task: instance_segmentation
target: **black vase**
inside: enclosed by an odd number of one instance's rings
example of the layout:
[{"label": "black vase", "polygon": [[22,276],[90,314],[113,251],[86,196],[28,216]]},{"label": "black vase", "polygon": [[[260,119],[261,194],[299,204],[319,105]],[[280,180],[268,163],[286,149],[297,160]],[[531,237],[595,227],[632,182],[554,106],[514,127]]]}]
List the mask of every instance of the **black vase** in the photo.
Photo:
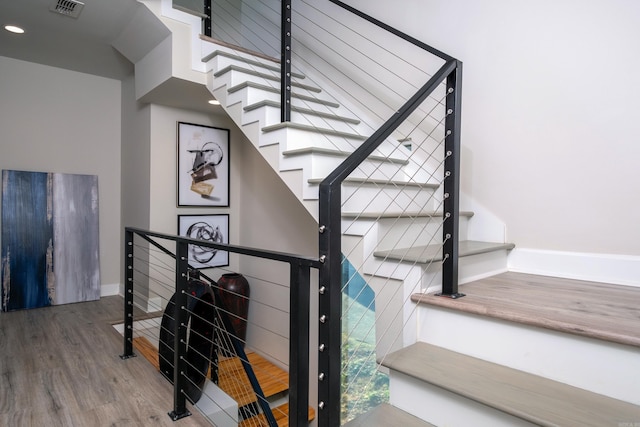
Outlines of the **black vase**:
[{"label": "black vase", "polygon": [[242,274],[236,273],[228,273],[221,276],[217,283],[220,290],[220,298],[223,305],[229,313],[229,318],[234,330],[232,333],[239,338],[243,347],[246,340],[247,321],[248,315],[250,296],[250,287],[248,281]]}]

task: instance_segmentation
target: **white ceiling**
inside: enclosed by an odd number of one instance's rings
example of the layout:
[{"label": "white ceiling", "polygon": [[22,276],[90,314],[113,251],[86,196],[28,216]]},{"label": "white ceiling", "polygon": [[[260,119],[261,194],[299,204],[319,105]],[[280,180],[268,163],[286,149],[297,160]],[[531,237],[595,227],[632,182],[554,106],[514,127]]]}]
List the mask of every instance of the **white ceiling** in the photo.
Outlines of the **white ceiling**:
[{"label": "white ceiling", "polygon": [[[56,0],[0,0],[0,55],[13,58],[106,77],[119,79],[133,72],[133,64],[110,45],[126,26],[140,4],[134,0],[84,0],[85,6],[77,19],[50,12],[50,6]],[[18,25],[26,31],[23,35],[14,34],[4,30],[4,25]]]},{"label": "white ceiling", "polygon": [[[85,5],[77,19],[51,12],[50,8],[58,0],[0,0],[0,55],[17,59],[120,80],[134,72],[133,62],[139,59],[169,34],[168,29],[144,6],[135,0],[81,0]],[[212,97],[203,86],[195,88],[188,82],[170,82],[166,82],[173,90],[166,89],[157,91],[160,95],[147,101],[206,112],[213,112],[211,106],[205,102]],[[13,34],[4,29],[4,25],[17,25],[25,30],[25,34]],[[166,92],[166,99],[162,96]]]}]

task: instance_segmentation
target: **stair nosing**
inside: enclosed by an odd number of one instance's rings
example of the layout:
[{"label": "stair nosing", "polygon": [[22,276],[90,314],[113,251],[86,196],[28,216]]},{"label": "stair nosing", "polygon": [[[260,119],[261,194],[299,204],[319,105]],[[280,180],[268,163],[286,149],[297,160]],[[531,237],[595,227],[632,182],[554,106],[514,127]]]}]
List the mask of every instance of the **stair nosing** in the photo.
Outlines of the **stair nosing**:
[{"label": "stair nosing", "polygon": [[[293,156],[311,154],[318,154],[339,157],[347,157],[354,153],[351,152],[318,147],[308,147],[304,148],[301,148],[283,151],[282,156]],[[394,164],[405,165],[409,163],[406,159],[400,159],[374,155],[367,156],[367,160],[386,162]]]},{"label": "stair nosing", "polygon": [[[343,184],[359,184],[380,186],[381,185],[386,186],[407,187],[411,187],[423,189],[436,189],[440,187],[440,184],[411,181],[389,180],[378,179],[362,178],[357,178],[348,178],[344,179]],[[308,183],[312,185],[319,185],[323,180],[323,178],[312,178],[307,180]]]},{"label": "stair nosing", "polygon": [[[318,117],[336,120],[352,124],[357,125],[361,123],[359,119],[356,119],[326,112],[322,112],[306,108],[295,106],[291,106],[291,112],[297,112],[303,114],[318,116]],[[244,111],[250,111],[261,108],[266,106],[280,109],[280,103],[275,101],[268,100],[264,100],[259,102],[248,105],[244,107]]]},{"label": "stair nosing", "polygon": [[[640,407],[629,403],[581,389],[549,379],[422,342],[418,342],[391,354],[378,361],[384,366],[392,370],[443,389],[524,420],[544,426],[566,425],[567,418],[561,414],[570,414],[571,420],[584,423],[576,425],[592,425],[594,415],[605,418],[601,409],[607,407],[611,421],[618,419],[633,419],[639,415]],[[595,409],[594,404],[596,399],[607,404],[597,408],[598,412],[588,412]],[[539,401],[538,410],[532,408],[531,401]],[[549,410],[539,412],[540,404]]]},{"label": "stair nosing", "polygon": [[[281,71],[280,67],[274,66],[257,61],[227,52],[219,50],[215,50],[215,51],[207,55],[200,60],[203,62],[207,62],[212,59],[216,56],[224,56],[231,59],[246,63],[250,65],[257,66],[263,68],[268,69],[275,72],[279,72]],[[303,74],[292,71],[292,77],[303,79],[307,77]],[[279,60],[275,58],[270,58],[271,61],[279,63]]]},{"label": "stair nosing", "polygon": [[[460,286],[460,291],[467,295],[461,299],[440,298],[431,293],[416,293],[411,296],[412,302],[478,315],[589,338],[640,348],[640,335],[635,330],[635,318],[631,313],[612,322],[610,313],[605,320],[590,317],[590,311],[611,313],[612,307],[599,305],[592,307],[593,302],[583,301],[583,295],[598,294],[605,284],[572,279],[554,278],[514,272],[508,272],[471,282]],[[631,293],[629,288],[622,285],[608,285],[605,292],[613,306],[619,306],[622,301],[632,300],[637,297],[638,291]],[[535,301],[539,292],[554,294],[554,299],[537,305]],[[562,311],[559,306],[565,305],[556,301],[566,301],[568,298],[580,309]],[[568,295],[565,291],[567,287],[573,288],[572,294]],[[509,284],[513,281],[520,283],[525,282],[526,286]],[[589,307],[588,311],[584,313],[585,307]]]},{"label": "stair nosing", "polygon": [[406,427],[435,427],[435,426],[405,411],[387,403],[382,403],[371,410],[346,423],[343,427],[387,427],[391,425]]},{"label": "stair nosing", "polygon": [[262,128],[262,132],[270,132],[283,129],[293,129],[329,135],[365,141],[368,137],[354,133],[346,132],[328,128],[323,128],[291,122],[282,122],[275,124],[266,126]]},{"label": "stair nosing", "polygon": [[[384,212],[341,212],[341,218],[360,219],[385,219],[408,218],[430,218],[443,217],[444,213],[441,211],[425,211],[421,212],[404,212],[400,213]],[[459,216],[470,218],[474,216],[474,212],[470,211],[460,211]]]},{"label": "stair nosing", "polygon": [[[280,94],[280,88],[276,88],[271,86],[259,84],[254,82],[247,81],[238,84],[227,88],[227,93],[233,93],[241,90],[245,88],[249,87],[274,93]],[[292,98],[294,98],[306,101],[313,102],[318,104],[336,108],[340,107],[339,104],[332,101],[320,99],[305,95],[294,92],[292,92]]]},{"label": "stair nosing", "polygon": [[[431,245],[418,245],[408,248],[398,248],[390,250],[380,250],[373,253],[374,257],[386,260],[396,261],[420,264],[428,264],[442,259],[442,244],[435,244]],[[459,254],[460,258],[487,253],[503,250],[510,250],[516,246],[511,243],[502,243],[484,242],[464,240],[460,241]],[[469,249],[464,247],[469,244],[481,246],[483,247]],[[412,254],[409,252],[417,252],[420,251],[419,255]]]},{"label": "stair nosing", "polygon": [[[273,81],[280,82],[280,77],[242,67],[235,64],[230,64],[225,67],[213,73],[213,77],[219,77],[231,71],[236,71]],[[308,85],[294,81],[293,81],[291,86],[317,93],[322,92],[322,90],[315,86]]]}]

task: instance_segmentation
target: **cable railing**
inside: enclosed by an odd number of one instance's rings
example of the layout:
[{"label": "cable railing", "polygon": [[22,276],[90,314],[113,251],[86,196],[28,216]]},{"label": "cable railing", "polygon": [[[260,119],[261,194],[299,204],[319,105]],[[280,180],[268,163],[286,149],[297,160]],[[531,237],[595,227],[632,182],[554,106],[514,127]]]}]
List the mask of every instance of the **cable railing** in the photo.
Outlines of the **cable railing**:
[{"label": "cable railing", "polygon": [[[124,322],[122,326],[125,359],[135,355],[134,350],[149,360],[173,385],[173,410],[168,414],[174,421],[191,414],[186,403],[194,405],[215,425],[267,426],[274,427],[282,420],[292,426],[307,424],[314,411],[309,408],[309,321],[311,269],[319,268],[319,261],[312,258],[168,235],[134,228],[125,228],[125,289]],[[224,266],[195,269],[191,258],[195,247],[227,252],[233,256],[264,260],[273,265],[263,277],[248,277],[230,272]],[[262,287],[271,293],[287,292],[289,305],[285,307],[251,296],[247,290],[248,280],[255,291]],[[286,326],[259,321],[266,311],[271,318],[286,319]],[[263,345],[250,336],[272,336],[270,345]],[[250,302],[258,314],[254,320],[246,311]],[[221,275],[218,280],[211,279],[213,275]]]},{"label": "cable railing", "polygon": [[[320,256],[326,259],[320,271],[320,286],[326,287],[319,300],[321,318],[329,319],[319,325],[319,347],[342,350],[320,352],[319,372],[328,379],[319,384],[319,426],[337,426],[370,409],[372,391],[384,389],[380,366],[386,355],[416,341],[415,305],[410,303],[410,294],[431,289],[441,279],[441,294],[455,298],[460,296],[457,289],[459,191],[459,165],[461,82],[462,64],[457,60],[341,2],[332,0],[335,4],[396,37],[442,59],[444,63],[401,107],[339,166],[319,184],[319,224],[323,232],[320,239]],[[401,143],[390,152],[391,157],[403,147],[410,151],[406,165],[398,168],[398,173],[387,173],[374,184],[376,188],[366,199],[364,191],[351,190],[346,184],[362,164],[371,162],[370,156],[400,129],[404,132]],[[364,303],[358,299],[363,294],[350,295],[346,290],[354,278],[367,276],[366,284],[358,288],[371,290],[375,296]],[[354,212],[344,212],[351,198],[369,201]],[[344,263],[349,259],[359,260],[354,274],[345,278]],[[373,181],[382,167],[378,165],[368,179]],[[384,396],[374,396],[373,405],[384,400]],[[428,126],[422,126],[428,120],[435,121]],[[368,185],[364,180],[359,190]]]},{"label": "cable railing", "polygon": [[[275,0],[236,1],[213,0],[213,37],[229,44],[218,54],[236,57],[229,67],[218,66],[212,76],[228,87],[230,104],[242,101],[235,93],[248,85],[264,91],[264,99],[242,100],[246,115],[265,107],[279,108],[279,114],[263,118],[260,145],[282,144],[281,155],[285,170],[299,168],[289,159],[300,154],[313,155],[316,169],[304,174],[303,200],[317,199],[320,234],[319,256],[325,261],[320,268],[318,422],[320,426],[339,426],[388,398],[388,379],[380,366],[386,355],[416,340],[415,305],[410,301],[411,293],[432,291],[453,299],[462,295],[458,290],[459,192],[462,62],[338,0],[326,2]],[[225,80],[228,70],[235,65],[245,80]],[[271,134],[284,129],[293,135],[289,138]],[[273,58],[266,65],[264,57]]]}]

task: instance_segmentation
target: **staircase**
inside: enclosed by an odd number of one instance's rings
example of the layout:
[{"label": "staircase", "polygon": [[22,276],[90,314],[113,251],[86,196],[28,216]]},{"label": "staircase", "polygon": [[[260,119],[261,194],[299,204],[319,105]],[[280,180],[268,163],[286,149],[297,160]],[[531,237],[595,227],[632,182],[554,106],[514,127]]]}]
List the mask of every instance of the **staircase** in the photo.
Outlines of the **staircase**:
[{"label": "staircase", "polygon": [[461,286],[467,297],[455,301],[430,294],[415,294],[412,299],[419,305],[419,322],[420,334],[418,342],[389,355],[380,362],[391,371],[391,404],[435,425],[514,426],[536,425],[553,426],[634,426],[640,423],[640,313],[636,302],[640,301],[640,292],[637,288],[514,273],[507,273]]},{"label": "staircase", "polygon": [[[428,174],[413,176],[408,154],[398,149],[401,138],[387,140],[343,185],[342,248],[347,259],[363,267],[361,273],[379,298],[394,307],[401,316],[379,316],[374,321],[392,336],[375,341],[379,363],[390,375],[390,405],[385,404],[349,422],[347,426],[430,425],[516,426],[535,425],[564,426],[640,426],[640,369],[638,293],[627,294],[628,300],[637,302],[626,310],[631,326],[622,340],[593,334],[595,324],[611,321],[610,307],[592,305],[581,297],[597,291],[584,283],[553,282],[553,288],[532,296],[519,282],[528,282],[529,288],[544,289],[541,278],[506,275],[508,253],[515,245],[508,243],[482,242],[466,239],[474,225],[474,212],[460,212],[460,247],[459,276],[465,298],[454,300],[433,296],[440,286],[441,246],[419,244],[442,232],[441,190]],[[206,65],[207,87],[240,129],[314,219],[318,219],[318,184],[372,133],[372,129],[303,73],[293,73],[292,121],[280,124],[279,60],[232,48],[201,36],[203,61]],[[573,302],[576,316],[571,322],[556,316],[558,309],[552,301]],[[499,304],[514,297],[498,297],[484,286],[487,280],[506,294],[525,296],[508,309]],[[574,320],[592,311],[603,312],[587,326]],[[600,301],[611,301],[608,291],[626,293],[626,289],[597,288],[606,290]],[[403,194],[406,198],[397,203],[403,207],[394,211],[393,201]],[[400,185],[413,193],[395,191]],[[389,283],[401,290],[389,291]]]},{"label": "staircase", "polygon": [[[269,60],[259,56],[218,44],[213,40],[202,36],[204,61],[208,75],[207,86],[233,120],[314,218],[318,219],[318,187],[323,178],[336,167],[365,140],[372,130],[317,86],[308,83],[306,76],[300,73],[293,73],[292,122],[280,123],[279,62],[275,59]],[[365,254],[350,254],[349,257],[370,257],[369,248],[378,248],[371,260],[371,274],[381,273],[385,277],[389,277],[379,265],[395,263],[406,250],[415,255],[413,259],[403,260],[423,267],[429,264],[438,256],[436,247],[415,247],[415,241],[429,241],[442,221],[442,213],[437,211],[439,185],[426,173],[416,175],[409,171],[409,156],[398,149],[398,141],[389,141],[368,159],[366,164],[345,181],[343,188],[343,234],[350,237],[360,236]],[[463,280],[506,271],[506,252],[514,247],[510,244],[483,242],[464,242],[460,254],[468,260],[475,255],[496,252],[495,259],[479,267],[471,261],[467,273],[462,273]],[[461,239],[465,240],[467,223],[473,216],[473,212],[463,212],[461,222]],[[421,230],[417,239],[413,233]],[[394,251],[384,251],[393,246]]]},{"label": "staircase", "polygon": [[[441,243],[423,246],[421,242],[440,241],[438,235],[442,233],[441,188],[431,174],[424,171],[418,174],[411,171],[410,152],[398,149],[398,141],[389,140],[344,182],[342,191],[343,253],[352,263],[363,267],[361,272],[376,294],[388,294],[394,301],[389,307],[389,313],[405,312],[400,316],[393,314],[377,318],[380,330],[390,327],[402,332],[403,340],[390,336],[377,344],[380,351],[399,348],[417,340],[415,327],[403,327],[411,316],[412,308],[406,306],[405,301],[411,293],[439,289],[441,282]],[[293,73],[292,122],[280,123],[279,92],[279,65],[275,59],[270,60],[219,44],[202,36],[204,60],[208,74],[208,88],[243,132],[314,218],[318,219],[318,187],[323,178],[339,165],[373,131],[300,73]],[[506,259],[512,244],[469,241],[465,237],[474,212],[462,212],[460,219],[460,278],[462,282],[506,271]],[[386,291],[389,281],[397,281],[393,291]]]},{"label": "staircase", "polygon": [[[442,214],[436,210],[424,211],[439,187],[429,182],[412,182],[413,191],[398,212],[387,209],[398,195],[389,176],[400,177],[408,162],[397,150],[389,149],[393,157],[386,156],[384,147],[369,159],[371,170],[385,170],[380,176],[355,176],[345,181],[343,189],[343,252],[353,262],[364,267],[361,272],[380,300],[385,301],[385,286],[393,280],[404,290],[390,295],[387,302],[404,314],[400,316],[379,316],[375,323],[402,336],[378,339],[376,345],[379,362],[390,371],[391,401],[352,421],[347,425],[388,425],[389,419],[405,419],[406,425],[473,425],[478,426],[553,425],[640,425],[639,378],[619,370],[599,367],[601,358],[572,365],[564,359],[576,354],[600,354],[608,365],[633,367],[633,372],[640,372],[638,346],[627,343],[601,344],[600,337],[574,338],[572,326],[552,321],[550,312],[542,320],[535,315],[540,306],[534,297],[519,289],[516,293],[533,303],[529,317],[539,321],[533,327],[520,317],[527,317],[521,306],[508,316],[494,315],[489,321],[477,318],[492,312],[491,305],[483,301],[472,310],[459,310],[474,304],[471,295],[458,301],[431,296],[439,288],[441,245],[418,245],[439,232]],[[294,94],[292,123],[279,124],[278,91],[275,87],[278,68],[239,53],[231,53],[215,45],[205,58],[210,75],[208,86],[254,145],[313,216],[317,218],[317,187],[323,177],[364,139],[361,122],[342,111],[341,106],[315,86],[303,83],[306,77],[297,73]],[[474,283],[461,287],[461,293],[478,285],[474,281],[506,271],[506,257],[513,244],[465,240],[474,213],[462,211],[460,215],[460,281]],[[403,305],[404,298],[411,293],[419,310]],[[464,330],[464,334],[445,332],[450,324],[456,324],[455,331]],[[562,332],[540,332],[549,325]],[[507,275],[505,285],[518,281]],[[544,289],[543,295],[554,295],[553,289]],[[575,325],[574,330],[594,330]],[[560,368],[554,367],[554,360],[561,360]],[[584,284],[579,284],[581,292],[588,292]],[[596,370],[603,370],[607,374],[593,375]],[[558,293],[569,291],[559,286]],[[485,299],[495,302],[496,296]]]}]

